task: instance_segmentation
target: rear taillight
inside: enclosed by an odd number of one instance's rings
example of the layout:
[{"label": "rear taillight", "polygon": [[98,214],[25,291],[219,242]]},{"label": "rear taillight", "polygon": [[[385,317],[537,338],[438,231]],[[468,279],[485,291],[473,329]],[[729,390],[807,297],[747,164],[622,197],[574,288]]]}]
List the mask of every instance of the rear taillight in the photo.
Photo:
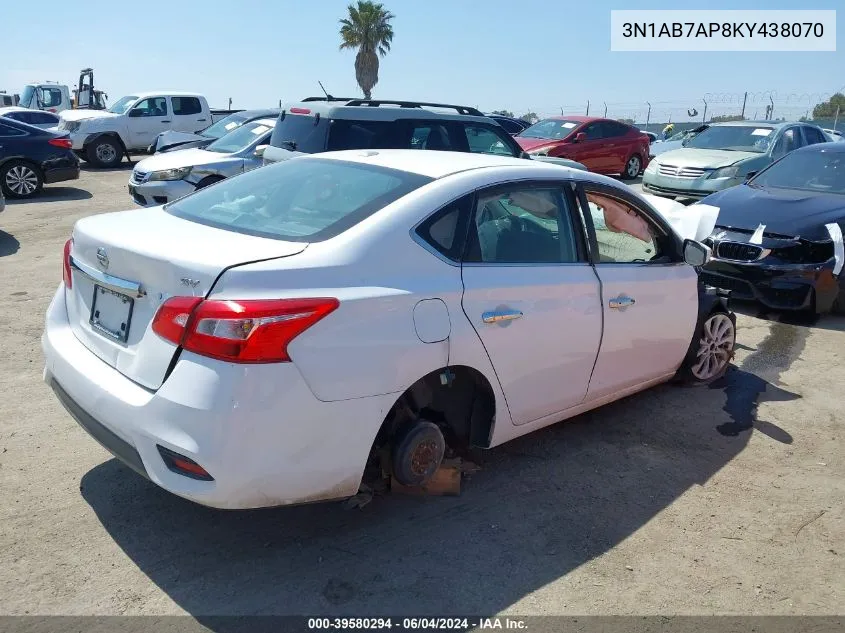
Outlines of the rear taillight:
[{"label": "rear taillight", "polygon": [[71,266],[71,249],[73,242],[73,238],[67,240],[64,246],[63,257],[63,278],[64,284],[67,289],[71,289],[73,284]]},{"label": "rear taillight", "polygon": [[53,146],[59,147],[65,149],[72,149],[72,141],[68,138],[53,138],[48,140],[48,143]]},{"label": "rear taillight", "polygon": [[290,362],[286,348],[293,339],[337,308],[340,302],[334,298],[320,298],[265,300],[209,300],[187,297],[173,297],[162,304],[153,321],[153,331],[167,340],[197,354],[238,363]]}]

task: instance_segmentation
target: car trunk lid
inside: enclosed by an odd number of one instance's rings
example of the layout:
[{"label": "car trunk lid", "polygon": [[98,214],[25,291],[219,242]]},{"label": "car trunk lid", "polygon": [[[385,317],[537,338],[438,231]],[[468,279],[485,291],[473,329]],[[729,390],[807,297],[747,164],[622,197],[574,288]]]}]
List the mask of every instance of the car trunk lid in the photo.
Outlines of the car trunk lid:
[{"label": "car trunk lid", "polygon": [[161,304],[171,296],[206,296],[221,273],[234,265],[294,255],[303,251],[308,244],[252,236],[207,226],[174,216],[157,207],[90,217],[76,223],[70,255],[73,261],[73,284],[68,293],[68,316],[75,335],[89,350],[130,379],[150,389],[156,389],[162,384],[177,347],[154,333],[151,328],[152,320]]}]

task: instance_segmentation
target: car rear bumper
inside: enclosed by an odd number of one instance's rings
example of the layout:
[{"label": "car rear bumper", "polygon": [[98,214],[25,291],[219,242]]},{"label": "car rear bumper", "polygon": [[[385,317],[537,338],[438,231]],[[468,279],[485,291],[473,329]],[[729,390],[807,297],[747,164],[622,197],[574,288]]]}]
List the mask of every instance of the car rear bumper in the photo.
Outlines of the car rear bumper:
[{"label": "car rear bumper", "polygon": [[183,180],[167,181],[158,181],[148,182],[141,184],[136,184],[130,179],[128,186],[128,190],[135,203],[141,206],[155,206],[168,203],[196,191],[196,186]]},{"label": "car rear bumper", "polygon": [[78,179],[80,175],[80,169],[78,163],[74,166],[62,167],[53,167],[44,170],[44,182],[47,184]]},{"label": "car rear bumper", "polygon": [[[49,307],[42,342],[45,359],[44,379],[80,425],[117,458],[167,491],[207,506],[229,509],[264,507],[343,498],[356,494],[375,435],[397,396],[392,394],[334,402],[322,402],[315,397],[293,363],[239,366],[183,352],[162,387],[155,392],[139,386],[94,355],[75,337],[68,322],[64,285],[60,285]],[[214,479],[200,480],[175,471],[165,462],[162,453],[172,452],[196,462]]]},{"label": "car rear bumper", "polygon": [[730,262],[715,259],[710,261],[701,273],[700,278],[707,285],[729,291],[731,299],[754,301],[770,309],[779,310],[801,311],[812,310],[818,313],[829,312],[840,291],[840,282],[833,274],[834,259],[822,264],[812,264],[788,266],[773,266],[762,263],[747,264]]}]

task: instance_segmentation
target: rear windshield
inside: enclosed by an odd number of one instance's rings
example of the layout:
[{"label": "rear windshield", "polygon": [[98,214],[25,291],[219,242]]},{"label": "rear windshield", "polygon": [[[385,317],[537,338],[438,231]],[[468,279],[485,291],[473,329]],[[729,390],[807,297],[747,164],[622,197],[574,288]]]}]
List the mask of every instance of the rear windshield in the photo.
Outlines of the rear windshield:
[{"label": "rear windshield", "polygon": [[284,113],[284,116],[279,117],[271,137],[270,145],[288,150],[306,153],[316,153],[326,151],[326,140],[329,123],[329,118],[308,115]]},{"label": "rear windshield", "polygon": [[433,180],[424,176],[387,168],[351,162],[307,157],[301,157],[263,167],[200,190],[165,206],[166,211],[181,218],[235,232],[289,241],[318,242],[338,235],[384,207]]}]

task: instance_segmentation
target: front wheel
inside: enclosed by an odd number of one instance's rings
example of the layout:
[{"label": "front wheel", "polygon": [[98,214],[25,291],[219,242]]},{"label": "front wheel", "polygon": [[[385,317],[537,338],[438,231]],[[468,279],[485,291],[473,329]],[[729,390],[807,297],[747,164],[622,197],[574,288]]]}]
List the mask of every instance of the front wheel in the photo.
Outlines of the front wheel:
[{"label": "front wheel", "polygon": [[6,197],[20,199],[34,196],[43,186],[43,178],[40,169],[29,163],[17,160],[6,162],[0,169],[0,185]]},{"label": "front wheel", "polygon": [[121,162],[123,155],[123,150],[121,144],[113,138],[108,136],[98,138],[88,145],[86,152],[88,162],[98,167],[105,168],[111,168],[115,167]]},{"label": "front wheel", "polygon": [[642,161],[638,154],[634,154],[629,158],[621,175],[624,180],[636,179],[641,170],[642,165]]},{"label": "front wheel", "polygon": [[714,312],[703,321],[698,332],[697,344],[693,345],[691,350],[678,372],[678,378],[683,382],[695,385],[707,385],[724,376],[734,355],[736,336],[735,318],[731,315],[721,312]]}]

